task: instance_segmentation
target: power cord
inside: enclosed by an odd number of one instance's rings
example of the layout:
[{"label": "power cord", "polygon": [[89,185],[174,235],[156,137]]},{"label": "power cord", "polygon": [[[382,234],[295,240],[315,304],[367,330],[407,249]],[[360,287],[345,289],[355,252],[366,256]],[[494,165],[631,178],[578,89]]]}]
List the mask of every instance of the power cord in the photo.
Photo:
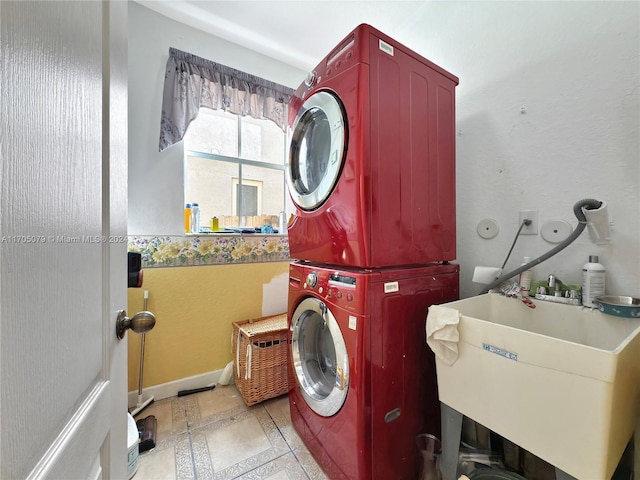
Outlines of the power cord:
[{"label": "power cord", "polygon": [[528,219],[524,219],[518,230],[510,249],[504,262],[501,268],[504,270],[504,268],[514,248],[518,238],[522,230],[525,226],[529,226],[532,222],[532,220]]}]

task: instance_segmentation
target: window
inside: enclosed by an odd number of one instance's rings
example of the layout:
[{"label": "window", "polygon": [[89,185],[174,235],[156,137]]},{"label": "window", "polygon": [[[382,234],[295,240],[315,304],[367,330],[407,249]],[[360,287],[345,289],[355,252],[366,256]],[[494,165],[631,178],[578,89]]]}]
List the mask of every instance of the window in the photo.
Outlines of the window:
[{"label": "window", "polygon": [[270,120],[259,120],[222,111],[201,107],[197,118],[191,122],[185,135],[185,198],[187,203],[198,202],[201,210],[201,229],[206,232],[212,217],[218,217],[219,228],[261,228],[266,222],[277,230],[279,213],[285,210],[286,191],[285,176],[285,133]]}]

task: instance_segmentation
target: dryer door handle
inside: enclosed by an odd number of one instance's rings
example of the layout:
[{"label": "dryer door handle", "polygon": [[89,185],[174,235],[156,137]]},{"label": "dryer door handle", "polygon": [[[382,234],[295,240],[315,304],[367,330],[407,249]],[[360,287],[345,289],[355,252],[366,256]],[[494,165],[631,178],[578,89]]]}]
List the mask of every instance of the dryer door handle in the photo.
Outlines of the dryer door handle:
[{"label": "dryer door handle", "polygon": [[340,390],[344,390],[348,387],[349,381],[349,374],[348,357],[345,353],[343,360],[343,367],[337,367],[336,372],[336,387]]},{"label": "dryer door handle", "polygon": [[323,302],[319,302],[319,306],[322,318],[323,318],[324,323],[325,327],[327,323],[327,316],[328,310],[326,304]]},{"label": "dryer door handle", "polygon": [[343,392],[348,384],[348,380],[347,373],[343,371],[342,367],[338,367],[336,373],[336,387]]}]

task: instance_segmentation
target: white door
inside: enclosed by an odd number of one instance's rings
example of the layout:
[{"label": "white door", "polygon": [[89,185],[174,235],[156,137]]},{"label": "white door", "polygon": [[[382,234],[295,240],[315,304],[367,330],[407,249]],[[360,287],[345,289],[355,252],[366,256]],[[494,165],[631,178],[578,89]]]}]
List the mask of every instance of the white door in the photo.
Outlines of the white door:
[{"label": "white door", "polygon": [[126,342],[115,339],[116,312],[126,305],[127,77],[127,2],[1,1],[0,6],[0,376],[0,479],[46,478],[59,479],[126,478]]}]

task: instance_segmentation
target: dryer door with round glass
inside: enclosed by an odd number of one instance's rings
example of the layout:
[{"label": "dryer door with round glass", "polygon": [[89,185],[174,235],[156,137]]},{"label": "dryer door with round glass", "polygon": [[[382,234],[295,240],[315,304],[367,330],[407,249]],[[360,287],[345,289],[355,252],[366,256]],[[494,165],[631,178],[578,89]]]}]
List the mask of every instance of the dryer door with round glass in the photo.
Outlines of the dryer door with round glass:
[{"label": "dryer door with round glass", "polygon": [[332,192],[337,182],[344,162],[347,136],[347,124],[342,104],[336,96],[326,91],[320,91],[307,98],[297,115],[293,128],[289,154],[288,185],[293,201],[303,210],[313,210],[323,204]]},{"label": "dryer door with round glass", "polygon": [[317,414],[328,417],[337,413],[345,402],[348,390],[349,376],[348,358],[345,343],[338,324],[334,316],[323,302],[314,298],[308,297],[301,302],[293,313],[291,323],[291,354],[296,380],[305,401]]}]

